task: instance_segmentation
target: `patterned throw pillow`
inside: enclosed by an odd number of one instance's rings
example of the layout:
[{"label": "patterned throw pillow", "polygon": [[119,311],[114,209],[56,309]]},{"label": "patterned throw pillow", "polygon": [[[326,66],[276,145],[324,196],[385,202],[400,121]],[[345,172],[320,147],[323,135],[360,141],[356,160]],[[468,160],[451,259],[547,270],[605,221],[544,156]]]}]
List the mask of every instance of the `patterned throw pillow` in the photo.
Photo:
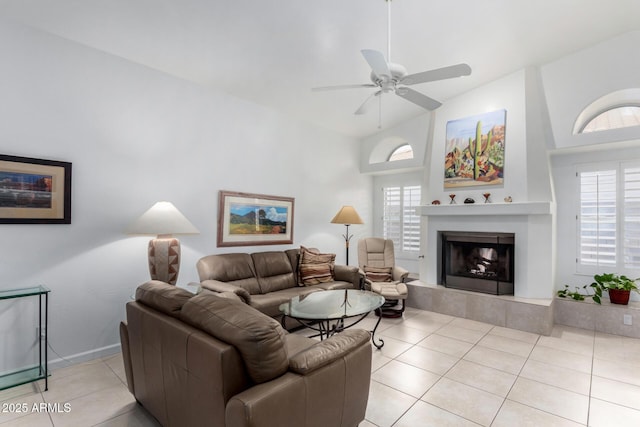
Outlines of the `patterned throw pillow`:
[{"label": "patterned throw pillow", "polygon": [[301,245],[300,251],[299,266],[298,264],[299,284],[301,286],[312,285],[335,281],[334,276],[335,254],[325,254],[313,252]]},{"label": "patterned throw pillow", "polygon": [[366,279],[372,282],[389,282],[393,281],[392,278],[392,267],[376,267],[364,266],[364,270]]}]

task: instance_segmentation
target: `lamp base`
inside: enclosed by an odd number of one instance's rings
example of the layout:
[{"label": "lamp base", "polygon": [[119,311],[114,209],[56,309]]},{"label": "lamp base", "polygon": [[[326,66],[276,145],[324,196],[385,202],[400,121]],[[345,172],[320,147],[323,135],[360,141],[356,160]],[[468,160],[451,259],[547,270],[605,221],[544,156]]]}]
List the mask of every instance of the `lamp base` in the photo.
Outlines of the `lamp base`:
[{"label": "lamp base", "polygon": [[157,280],[165,282],[172,285],[176,285],[180,264],[180,244],[178,239],[174,238],[157,238],[149,241],[148,252],[148,258],[150,275],[152,280]]}]

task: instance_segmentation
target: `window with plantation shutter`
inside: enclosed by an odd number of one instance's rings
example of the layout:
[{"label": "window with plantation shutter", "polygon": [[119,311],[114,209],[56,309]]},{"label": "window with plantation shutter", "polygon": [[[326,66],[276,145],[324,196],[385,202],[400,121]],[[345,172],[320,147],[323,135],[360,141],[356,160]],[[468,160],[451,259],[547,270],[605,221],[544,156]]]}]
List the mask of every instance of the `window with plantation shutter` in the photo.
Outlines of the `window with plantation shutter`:
[{"label": "window with plantation shutter", "polygon": [[623,253],[624,267],[628,269],[640,269],[640,165],[636,165],[627,167],[623,169],[624,183],[624,201],[623,246]]},{"label": "window with plantation shutter", "polygon": [[578,254],[577,258],[578,272],[589,274],[608,272],[616,272],[620,274],[634,270],[640,270],[640,163],[620,163],[606,166],[582,166],[577,172],[579,193],[578,232]]},{"label": "window with plantation shutter", "polygon": [[580,264],[590,266],[615,266],[616,260],[616,231],[617,227],[616,216],[616,170],[606,170],[602,171],[587,171],[579,173],[580,182],[579,239],[579,258]]},{"label": "window with plantation shutter", "polygon": [[383,234],[384,238],[393,240],[396,252],[417,252],[420,248],[420,216],[415,213],[415,209],[420,203],[420,186],[395,186],[383,188]]},{"label": "window with plantation shutter", "polygon": [[420,195],[421,191],[420,186],[408,186],[403,188],[403,209],[402,232],[402,250],[406,252],[418,252],[420,249],[420,216],[416,213],[416,209],[420,204]]}]

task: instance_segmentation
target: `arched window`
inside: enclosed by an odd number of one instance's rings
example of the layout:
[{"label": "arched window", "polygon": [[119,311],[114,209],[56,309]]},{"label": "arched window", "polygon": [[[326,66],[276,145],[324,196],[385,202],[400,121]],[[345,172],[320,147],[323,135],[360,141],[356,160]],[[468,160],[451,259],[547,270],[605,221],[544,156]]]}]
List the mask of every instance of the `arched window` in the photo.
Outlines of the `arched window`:
[{"label": "arched window", "polygon": [[584,127],[580,133],[587,133],[613,129],[615,129],[640,125],[640,105],[622,105],[605,111],[592,118]]},{"label": "arched window", "polygon": [[574,125],[573,134],[579,134],[597,132],[630,127],[636,126],[640,126],[640,88],[630,88],[612,92],[603,96],[588,105],[579,115]]},{"label": "arched window", "polygon": [[388,159],[389,162],[408,159],[414,159],[413,150],[410,144],[403,144],[395,149],[390,155]]}]

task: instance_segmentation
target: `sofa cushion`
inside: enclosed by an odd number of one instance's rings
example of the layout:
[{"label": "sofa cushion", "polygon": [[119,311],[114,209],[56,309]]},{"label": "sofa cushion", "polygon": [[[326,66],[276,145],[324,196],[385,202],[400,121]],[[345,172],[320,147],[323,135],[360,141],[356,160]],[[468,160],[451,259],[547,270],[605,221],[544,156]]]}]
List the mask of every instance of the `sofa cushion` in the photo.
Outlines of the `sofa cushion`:
[{"label": "sofa cushion", "polygon": [[335,254],[327,254],[317,253],[309,250],[303,246],[300,247],[300,255],[298,268],[299,280],[299,284],[304,286],[330,282],[334,281],[334,274]]},{"label": "sofa cushion", "polygon": [[297,283],[293,268],[291,264],[289,256],[283,251],[274,251],[272,252],[259,252],[251,254],[253,261],[256,274],[260,288],[260,293],[264,294],[288,288],[296,287]]},{"label": "sofa cushion", "polygon": [[139,286],[136,290],[135,296],[136,300],[152,308],[174,317],[179,318],[182,307],[194,294],[186,290],[164,282],[156,280],[151,280]]},{"label": "sofa cushion", "polygon": [[242,357],[249,375],[255,383],[263,383],[282,375],[288,370],[288,359],[285,344],[285,337],[286,333],[277,321],[272,318],[237,300],[222,298],[210,293],[204,293],[191,298],[182,308],[181,319],[186,322],[235,347]]},{"label": "sofa cushion", "polygon": [[201,282],[208,280],[215,280],[232,284],[245,289],[251,294],[256,294],[260,293],[260,288],[256,274],[254,270],[254,265],[250,254],[243,253],[233,253],[229,254],[223,254],[211,255],[201,258],[197,263],[197,268]]},{"label": "sofa cushion", "polygon": [[392,282],[392,273],[393,267],[378,267],[364,266],[364,270],[366,279],[372,282]]}]

